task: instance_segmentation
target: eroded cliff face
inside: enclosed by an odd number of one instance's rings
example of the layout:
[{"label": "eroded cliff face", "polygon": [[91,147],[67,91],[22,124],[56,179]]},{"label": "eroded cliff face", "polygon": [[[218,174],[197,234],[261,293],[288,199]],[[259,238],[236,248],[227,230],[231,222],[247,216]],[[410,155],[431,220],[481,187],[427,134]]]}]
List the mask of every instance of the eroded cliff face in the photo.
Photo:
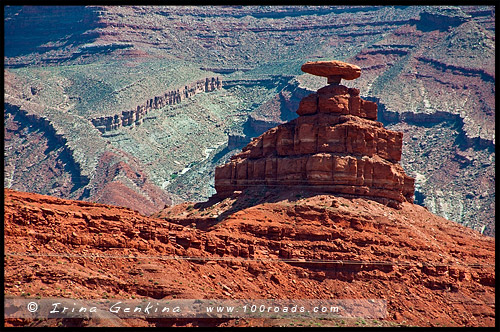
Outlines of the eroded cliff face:
[{"label": "eroded cliff face", "polygon": [[166,91],[163,95],[148,99],[144,105],[138,105],[135,109],[127,111],[122,111],[121,114],[116,114],[113,116],[108,116],[98,117],[91,119],[92,124],[102,133],[117,129],[123,126],[129,126],[133,124],[137,125],[141,124],[145,115],[147,115],[148,111],[160,109],[168,105],[174,105],[179,103],[183,100],[202,92],[210,92],[222,88],[222,79],[218,77],[208,77],[203,80],[199,80],[193,83],[187,84],[182,88]]},{"label": "eroded cliff face", "polygon": [[162,190],[151,181],[151,177],[143,171],[144,167],[136,158],[120,150],[107,151],[108,147],[90,121],[60,109],[47,106],[36,99],[37,93],[35,88],[6,71],[4,75],[7,82],[4,93],[4,121],[5,127],[4,174],[6,187],[17,190],[42,193],[58,197],[68,197],[130,207],[146,214],[150,214],[172,202],[172,196]]},{"label": "eroded cliff face", "polygon": [[336,84],[331,84],[303,98],[297,110],[298,118],[289,122],[270,129],[243,148],[242,152],[233,156],[230,162],[217,168],[215,174],[215,187],[219,196],[225,196],[237,191],[254,186],[289,187],[306,188],[319,191],[367,197],[395,206],[404,201],[413,202],[414,188],[414,179],[409,177],[398,163],[401,159],[402,133],[385,129],[377,120],[377,104],[360,98],[358,89]]}]

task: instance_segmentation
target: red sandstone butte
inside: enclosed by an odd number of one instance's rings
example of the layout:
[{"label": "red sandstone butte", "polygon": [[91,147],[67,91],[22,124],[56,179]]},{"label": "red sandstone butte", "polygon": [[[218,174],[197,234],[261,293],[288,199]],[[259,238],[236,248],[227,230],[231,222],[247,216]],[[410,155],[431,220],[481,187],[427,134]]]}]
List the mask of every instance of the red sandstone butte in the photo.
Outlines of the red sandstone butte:
[{"label": "red sandstone butte", "polygon": [[[377,121],[377,104],[360,98],[358,89],[335,84],[330,84],[309,95],[302,99],[297,110],[298,118],[269,130],[249,143],[241,152],[231,157],[230,162],[215,169],[215,187],[220,198],[253,186],[285,187],[312,190],[327,193],[343,194],[348,196],[365,197],[396,207],[403,202],[413,202],[414,188],[414,179],[406,175],[400,164],[402,148],[402,133],[385,129],[381,123]],[[342,73],[341,69],[331,70],[310,70],[317,74]],[[354,72],[354,65],[344,64],[347,73]],[[306,63],[306,68],[315,68],[312,63]],[[322,68],[324,62],[319,62],[318,68]],[[342,68],[340,66],[331,65],[331,68]],[[349,77],[358,77],[354,74],[345,75]]]}]

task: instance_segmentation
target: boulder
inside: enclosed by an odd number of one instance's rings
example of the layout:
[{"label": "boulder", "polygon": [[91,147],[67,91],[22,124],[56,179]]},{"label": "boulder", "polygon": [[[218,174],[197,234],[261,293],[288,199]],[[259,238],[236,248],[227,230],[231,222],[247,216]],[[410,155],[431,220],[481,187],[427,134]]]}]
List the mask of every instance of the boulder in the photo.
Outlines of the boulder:
[{"label": "boulder", "polygon": [[340,61],[332,60],[334,61],[324,61],[306,62],[303,66],[302,64],[301,70],[307,73],[318,76],[323,76],[328,78],[328,84],[336,84],[340,83],[340,79],[353,80],[361,76],[361,68],[355,65],[347,63]]}]

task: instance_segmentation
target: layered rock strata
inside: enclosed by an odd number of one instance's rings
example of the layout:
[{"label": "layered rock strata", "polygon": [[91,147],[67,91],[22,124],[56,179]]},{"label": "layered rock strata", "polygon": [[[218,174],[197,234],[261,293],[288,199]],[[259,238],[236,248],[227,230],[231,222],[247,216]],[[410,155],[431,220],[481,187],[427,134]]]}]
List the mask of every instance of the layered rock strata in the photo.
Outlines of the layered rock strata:
[{"label": "layered rock strata", "polygon": [[[258,186],[289,187],[340,194],[368,197],[395,207],[402,202],[413,202],[414,188],[414,179],[406,175],[399,163],[402,150],[402,133],[385,129],[381,123],[377,121],[377,105],[373,102],[367,101],[360,98],[358,89],[344,86],[335,82],[303,98],[297,110],[298,118],[269,130],[251,142],[239,153],[231,157],[230,162],[215,169],[215,188],[218,195],[223,197],[250,187]],[[334,75],[342,76],[337,67]],[[320,76],[332,76],[322,72]]]},{"label": "layered rock strata", "polygon": [[[46,298],[61,297],[61,289],[65,291],[65,297],[79,299],[103,298],[103,292],[110,298],[136,298],[147,302],[156,299],[287,299],[374,298],[387,300],[387,315],[385,319],[375,321],[377,325],[406,321],[405,326],[495,326],[495,239],[434,215],[419,205],[401,203],[402,209],[395,213],[392,209],[367,200],[321,195],[297,199],[295,193],[260,188],[246,195],[194,204],[188,202],[170,207],[155,215],[148,217],[126,208],[79,201],[74,201],[4,189],[4,297]],[[84,319],[62,320],[63,324],[89,326],[106,319]],[[11,324],[35,326],[51,321],[9,319]],[[193,318],[175,319],[176,324],[193,324]],[[147,317],[139,319],[123,318],[123,322],[147,322]],[[202,318],[202,326],[207,326],[208,319]]]},{"label": "layered rock strata", "polygon": [[92,124],[102,133],[117,129],[123,126],[129,126],[133,124],[140,125],[148,111],[162,108],[168,105],[173,105],[179,103],[183,100],[201,92],[210,92],[222,88],[222,80],[218,77],[209,77],[184,86],[184,88],[165,92],[163,96],[157,96],[146,101],[146,103],[142,105],[138,105],[136,109],[120,112],[122,113],[109,116],[97,117],[91,120]]}]

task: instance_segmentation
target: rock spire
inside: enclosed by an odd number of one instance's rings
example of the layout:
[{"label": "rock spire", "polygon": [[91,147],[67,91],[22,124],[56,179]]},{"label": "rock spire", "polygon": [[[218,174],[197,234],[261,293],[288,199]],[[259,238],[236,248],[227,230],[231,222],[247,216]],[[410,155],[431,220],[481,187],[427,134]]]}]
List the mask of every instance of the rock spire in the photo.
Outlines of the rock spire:
[{"label": "rock spire", "polygon": [[239,153],[231,157],[230,162],[215,169],[215,187],[218,196],[224,197],[247,188],[258,186],[281,187],[287,190],[297,189],[346,195],[350,197],[367,197],[391,206],[397,206],[402,202],[413,202],[414,188],[414,179],[406,175],[400,164],[402,148],[402,133],[385,129],[381,123],[377,121],[377,104],[360,98],[358,89],[340,85],[340,79],[354,79],[360,76],[362,70],[357,66],[337,61],[320,61],[304,63],[301,70],[314,75],[327,77],[330,84],[309,95],[302,99],[297,110],[299,117],[291,121],[271,129],[254,139]]}]

